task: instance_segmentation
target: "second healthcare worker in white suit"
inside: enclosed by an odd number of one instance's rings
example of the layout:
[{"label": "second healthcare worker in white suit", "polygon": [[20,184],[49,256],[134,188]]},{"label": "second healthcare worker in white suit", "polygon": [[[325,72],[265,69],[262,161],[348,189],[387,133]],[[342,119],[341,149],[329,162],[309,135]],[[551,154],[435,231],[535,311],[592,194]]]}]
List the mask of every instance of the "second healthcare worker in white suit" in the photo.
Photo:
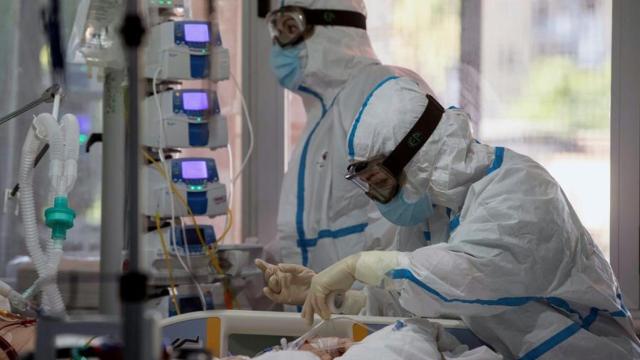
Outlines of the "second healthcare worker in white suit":
[{"label": "second healthcare worker in white suit", "polygon": [[[307,122],[290,162],[282,184],[278,216],[278,233],[281,262],[301,264],[318,271],[349,255],[368,249],[399,249],[416,248],[409,242],[425,243],[424,220],[415,226],[402,228],[403,236],[398,236],[396,228],[381,217],[364,194],[343,178],[348,155],[344,145],[347,140],[350,122],[357,118],[364,104],[371,101],[369,97],[376,87],[392,79],[403,77],[418,85],[423,93],[432,92],[419,76],[409,70],[381,65],[372,48],[366,30],[366,10],[362,0],[272,0],[274,10],[266,17],[273,41],[271,56],[271,66],[281,85],[302,97],[307,116]],[[401,237],[403,244],[396,243]]]}]

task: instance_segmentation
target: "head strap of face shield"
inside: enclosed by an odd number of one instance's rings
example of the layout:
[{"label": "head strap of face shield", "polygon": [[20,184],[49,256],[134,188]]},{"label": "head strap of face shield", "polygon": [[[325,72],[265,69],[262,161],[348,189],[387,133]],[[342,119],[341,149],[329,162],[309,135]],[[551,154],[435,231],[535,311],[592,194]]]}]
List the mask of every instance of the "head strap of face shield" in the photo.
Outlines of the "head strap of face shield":
[{"label": "head strap of face shield", "polygon": [[308,25],[331,26],[342,26],[358,28],[366,30],[366,16],[363,14],[358,12],[343,10],[321,9],[315,9],[301,8],[304,14]]},{"label": "head strap of face shield", "polygon": [[428,102],[425,110],[421,116],[407,134],[390,154],[386,158],[382,164],[387,170],[397,178],[401,175],[404,168],[421,148],[426,142],[435,130],[441,119],[444,113],[444,109],[431,95],[427,95]]}]

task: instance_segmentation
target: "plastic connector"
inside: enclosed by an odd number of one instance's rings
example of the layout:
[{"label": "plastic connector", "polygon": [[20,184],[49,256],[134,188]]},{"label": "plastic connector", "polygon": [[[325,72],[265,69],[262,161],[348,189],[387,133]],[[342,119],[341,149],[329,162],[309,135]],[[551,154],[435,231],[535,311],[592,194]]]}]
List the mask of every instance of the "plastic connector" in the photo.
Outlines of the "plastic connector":
[{"label": "plastic connector", "polygon": [[45,210],[45,224],[52,229],[52,233],[51,238],[54,240],[65,240],[67,231],[68,230],[73,227],[73,221],[76,215],[72,209],[68,207],[68,199],[62,195],[54,198],[54,206]]}]

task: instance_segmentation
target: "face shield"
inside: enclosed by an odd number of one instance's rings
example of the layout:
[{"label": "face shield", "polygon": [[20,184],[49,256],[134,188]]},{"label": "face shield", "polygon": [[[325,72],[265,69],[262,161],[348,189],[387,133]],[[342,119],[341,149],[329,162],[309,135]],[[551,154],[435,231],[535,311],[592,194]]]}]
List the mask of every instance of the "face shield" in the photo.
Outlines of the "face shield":
[{"label": "face shield", "polygon": [[366,16],[358,12],[342,10],[318,9],[311,9],[295,6],[285,6],[269,13],[266,18],[270,35],[274,42],[283,48],[297,45],[313,34],[314,26],[343,26],[359,28],[366,31]]},{"label": "face shield", "polygon": [[438,125],[444,113],[444,109],[431,95],[427,95],[428,102],[425,110],[419,119],[392,152],[387,156],[378,156],[370,160],[354,162],[348,166],[345,177],[361,189],[374,201],[385,204],[395,197],[399,190],[405,167],[426,142]]}]

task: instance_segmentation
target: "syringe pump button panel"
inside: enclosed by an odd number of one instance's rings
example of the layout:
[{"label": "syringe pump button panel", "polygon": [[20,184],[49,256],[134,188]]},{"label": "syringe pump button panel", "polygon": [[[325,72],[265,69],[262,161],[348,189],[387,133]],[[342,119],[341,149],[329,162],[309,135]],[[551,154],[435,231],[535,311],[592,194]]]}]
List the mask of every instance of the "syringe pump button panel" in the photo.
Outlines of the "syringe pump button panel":
[{"label": "syringe pump button panel", "polygon": [[162,217],[178,216],[183,217],[190,215],[180,198],[184,200],[193,214],[211,217],[226,214],[228,206],[225,184],[220,184],[215,160],[211,158],[180,158],[167,160],[170,174],[170,180],[178,193],[174,198],[174,214],[171,210],[171,198],[170,189],[166,179],[158,171],[155,166],[149,165],[145,166],[143,173],[143,178],[145,189],[145,198],[143,202],[143,213],[147,216],[153,216],[157,214]]},{"label": "syringe pump button panel", "polygon": [[145,77],[150,78],[155,77],[159,80],[174,80],[203,79],[209,77],[209,52],[211,44],[211,27],[209,22],[203,21],[173,21],[159,24],[152,27],[145,53]]},{"label": "syringe pump button panel", "polygon": [[[143,144],[152,147],[175,147],[179,148],[198,147],[207,147],[211,149],[215,149],[227,146],[228,142],[228,131],[225,117],[220,112],[220,107],[216,92],[202,89],[181,89],[179,90],[169,90],[157,94],[157,103],[154,95],[147,97],[144,101],[145,114],[143,118]],[[164,122],[164,135],[163,131],[162,122]],[[157,110],[159,105],[161,113]]]}]

